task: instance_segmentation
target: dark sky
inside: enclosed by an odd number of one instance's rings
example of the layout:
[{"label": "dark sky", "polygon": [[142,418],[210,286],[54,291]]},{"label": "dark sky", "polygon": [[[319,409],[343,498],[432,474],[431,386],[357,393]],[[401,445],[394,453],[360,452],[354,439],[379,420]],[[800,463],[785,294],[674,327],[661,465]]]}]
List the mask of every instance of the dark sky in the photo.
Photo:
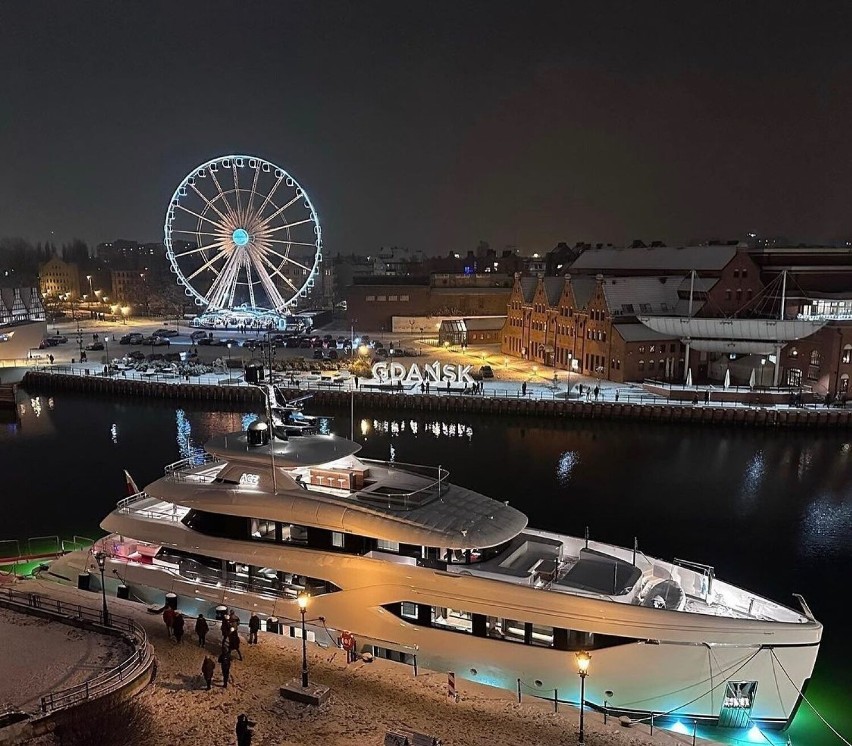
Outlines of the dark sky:
[{"label": "dark sky", "polygon": [[557,242],[740,238],[748,231],[812,241],[850,236],[852,226],[852,3],[804,2],[475,2],[471,0],[308,2],[235,0],[231,2],[8,0],[0,8],[0,235],[61,242],[77,236],[94,243],[119,237],[161,241],[163,214],[175,185],[196,165],[229,151],[255,154],[282,166],[304,185],[318,210],[327,252],[365,252],[394,243],[435,254],[474,248],[479,240],[531,251],[551,248]]}]

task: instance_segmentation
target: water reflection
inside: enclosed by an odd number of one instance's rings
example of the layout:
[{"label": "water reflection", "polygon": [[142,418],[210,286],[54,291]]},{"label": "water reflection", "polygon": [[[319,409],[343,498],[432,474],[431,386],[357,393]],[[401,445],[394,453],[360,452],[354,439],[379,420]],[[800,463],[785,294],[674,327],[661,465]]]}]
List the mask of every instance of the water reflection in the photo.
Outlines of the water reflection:
[{"label": "water reflection", "polygon": [[836,496],[823,494],[819,496],[807,506],[801,525],[801,538],[800,543],[804,556],[811,558],[843,556],[849,555],[849,529],[852,524],[852,504],[848,501],[838,502]]},{"label": "water reflection", "polygon": [[760,450],[753,455],[746,468],[743,477],[743,482],[740,491],[740,507],[750,513],[754,511],[758,504],[758,497],[761,489],[765,474],[764,452]]},{"label": "water reflection", "polygon": [[579,462],[579,454],[574,451],[565,451],[559,458],[556,471],[557,476],[557,480],[560,486],[567,486],[571,478],[572,472],[574,468]]},{"label": "water reflection", "polygon": [[408,433],[416,437],[421,430],[425,434],[431,435],[435,438],[464,438],[472,441],[474,434],[473,427],[466,423],[436,421],[419,423],[415,420],[382,420],[363,418],[360,422],[360,433],[365,438],[374,432],[379,435],[388,435],[392,437],[398,437]]}]

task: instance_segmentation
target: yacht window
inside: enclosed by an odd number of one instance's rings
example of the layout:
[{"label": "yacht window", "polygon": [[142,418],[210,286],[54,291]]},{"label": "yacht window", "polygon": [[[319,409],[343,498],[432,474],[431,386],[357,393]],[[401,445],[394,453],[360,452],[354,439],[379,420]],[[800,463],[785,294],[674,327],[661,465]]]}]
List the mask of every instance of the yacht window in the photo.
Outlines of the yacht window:
[{"label": "yacht window", "polygon": [[308,538],[307,528],[294,524],[284,524],[282,527],[282,541],[296,543],[307,544]]},{"label": "yacht window", "polygon": [[261,540],[272,541],[276,541],[275,532],[275,522],[261,519],[251,519],[251,534],[252,538]]},{"label": "yacht window", "polygon": [[418,619],[418,615],[417,604],[412,602],[405,602],[405,601],[401,603],[401,617],[411,619],[416,621]]},{"label": "yacht window", "polygon": [[432,625],[469,633],[472,633],[472,613],[453,609],[445,607],[432,607]]},{"label": "yacht window", "polygon": [[532,630],[532,636],[531,641],[533,645],[548,647],[553,647],[554,631],[552,627],[537,625],[533,625]]},{"label": "yacht window", "polygon": [[501,627],[504,638],[524,643],[525,639],[525,623],[522,621],[507,619],[503,619]]},{"label": "yacht window", "polygon": [[381,539],[377,539],[377,549],[384,551],[394,552],[399,553],[399,544],[400,543]]},{"label": "yacht window", "polygon": [[341,532],[332,532],[332,546],[339,548],[344,548],[344,534]]}]

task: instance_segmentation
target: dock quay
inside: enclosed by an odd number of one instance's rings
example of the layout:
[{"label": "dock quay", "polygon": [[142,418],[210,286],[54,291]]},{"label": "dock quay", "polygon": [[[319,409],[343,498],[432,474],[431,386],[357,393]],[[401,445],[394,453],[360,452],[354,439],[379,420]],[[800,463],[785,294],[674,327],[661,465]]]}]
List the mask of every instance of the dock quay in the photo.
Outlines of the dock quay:
[{"label": "dock quay", "polygon": [[[289,389],[294,395],[311,394],[314,404],[342,407],[354,406],[372,411],[385,410],[436,413],[544,417],[569,419],[641,421],[659,423],[780,428],[852,428],[852,408],[812,406],[804,407],[755,405],[739,403],[698,404],[640,394],[620,400],[604,399],[593,401],[561,397],[558,393],[522,395],[520,391],[492,391],[475,395],[458,390],[424,394],[412,387],[397,391],[356,390],[352,385],[307,383]],[[26,373],[21,386],[32,391],[73,391],[90,394],[198,401],[238,403],[254,406],[261,406],[264,398],[260,389],[246,383],[187,382],[183,379],[154,381],[98,375],[82,375],[34,370]]]}]

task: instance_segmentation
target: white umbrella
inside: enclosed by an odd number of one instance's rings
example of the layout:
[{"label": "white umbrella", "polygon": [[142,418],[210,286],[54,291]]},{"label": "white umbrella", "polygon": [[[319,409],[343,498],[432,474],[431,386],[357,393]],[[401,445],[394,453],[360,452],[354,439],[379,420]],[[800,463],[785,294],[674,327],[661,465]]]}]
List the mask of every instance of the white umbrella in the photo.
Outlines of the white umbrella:
[{"label": "white umbrella", "polygon": [[749,382],[749,387],[753,389],[756,384],[756,372],[755,368],[752,368],[750,375]]},{"label": "white umbrella", "polygon": [[691,368],[688,368],[687,373],[686,382],[686,386],[691,387],[692,385],[692,377]]},{"label": "white umbrella", "polygon": [[727,390],[730,386],[730,370],[726,367],[724,382],[724,388]]}]

